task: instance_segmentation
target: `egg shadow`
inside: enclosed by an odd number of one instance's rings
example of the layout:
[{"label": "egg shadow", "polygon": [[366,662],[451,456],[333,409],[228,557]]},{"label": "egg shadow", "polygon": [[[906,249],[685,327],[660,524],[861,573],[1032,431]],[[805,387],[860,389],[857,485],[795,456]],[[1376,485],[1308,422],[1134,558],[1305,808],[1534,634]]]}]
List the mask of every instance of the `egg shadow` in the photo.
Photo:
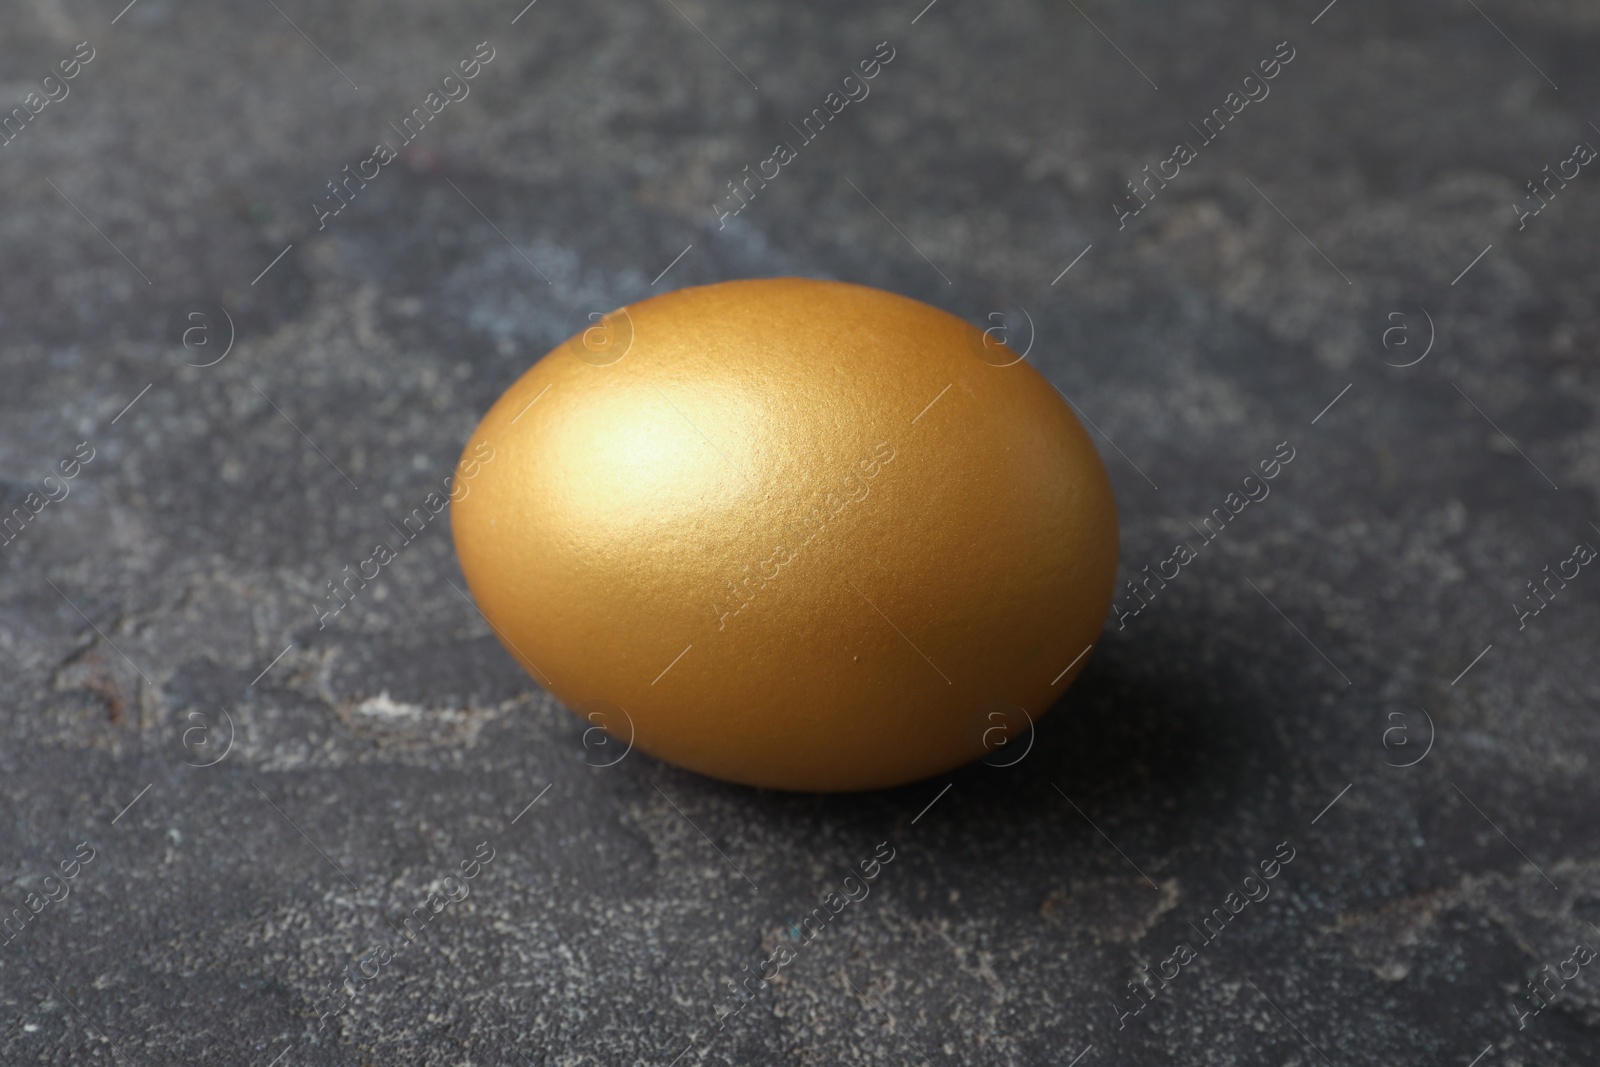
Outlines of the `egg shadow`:
[{"label": "egg shadow", "polygon": [[[1217,865],[1280,840],[1295,815],[1297,787],[1316,772],[1327,751],[1307,707],[1305,684],[1290,650],[1294,635],[1257,633],[1209,595],[1173,596],[1120,632],[1113,620],[1073,683],[1034,725],[1031,748],[1022,736],[955,770],[886,790],[833,794],[793,793],[724,783],[642,757],[632,769],[709,809],[728,812],[720,831],[707,827],[721,849],[755,844],[774,882],[805,886],[817,878],[816,864],[848,866],[887,839],[918,868],[916,892],[929,902],[971,892],[1018,915],[1036,914],[1043,900],[1075,884],[1119,886],[1130,879],[1145,891],[1181,874],[1181,883],[1212,876]],[[771,854],[771,841],[793,842],[802,847]]]},{"label": "egg shadow", "polygon": [[[872,795],[889,810],[911,812],[917,823],[901,822],[906,834],[938,828],[941,850],[954,846],[953,863],[966,851],[974,862],[988,862],[992,843],[1004,836],[1017,842],[1056,839],[1061,824],[1118,824],[1150,818],[1202,790],[1204,777],[1220,769],[1201,760],[1205,734],[1218,709],[1205,707],[1193,684],[1165,665],[1170,661],[1157,654],[1158,637],[1101,643],[1071,687],[1033,725],[1031,741],[1022,733],[954,772]],[[921,809],[947,783],[951,790],[924,814]]]},{"label": "egg shadow", "polygon": [[1267,693],[1273,673],[1242,639],[1220,638],[1204,606],[1169,603],[1167,617],[1119,633],[1108,631],[1075,682],[1035,725],[1031,748],[1002,747],[956,770],[892,789],[850,794],[795,794],[705,782],[708,789],[737,791],[750,817],[798,841],[888,840],[926,854],[936,881],[958,890],[968,883],[990,895],[1033,897],[1074,878],[1126,877],[1157,882],[1191,858],[1225,847],[1230,836],[1252,842],[1273,811],[1287,811],[1285,776],[1279,772],[1289,761],[1277,694]]},{"label": "egg shadow", "polygon": [[1000,729],[1007,736],[986,752],[980,752],[975,739],[982,728],[981,709],[1008,705],[980,701],[974,713],[974,758],[967,764],[911,783],[877,790],[833,793],[812,793],[739,785],[699,774],[641,754],[653,774],[677,774],[688,784],[740,796],[759,819],[803,813],[827,819],[836,815],[850,822],[867,810],[888,818],[909,808],[911,819],[946,783],[977,801],[1000,803],[1043,789],[1067,805],[1055,788],[1115,808],[1149,803],[1152,793],[1177,796],[1194,781],[1196,735],[1207,715],[1196,716],[1194,689],[1183,679],[1146,662],[1147,650],[1131,645],[1107,647],[1103,641],[1072,685],[1025,730]]}]

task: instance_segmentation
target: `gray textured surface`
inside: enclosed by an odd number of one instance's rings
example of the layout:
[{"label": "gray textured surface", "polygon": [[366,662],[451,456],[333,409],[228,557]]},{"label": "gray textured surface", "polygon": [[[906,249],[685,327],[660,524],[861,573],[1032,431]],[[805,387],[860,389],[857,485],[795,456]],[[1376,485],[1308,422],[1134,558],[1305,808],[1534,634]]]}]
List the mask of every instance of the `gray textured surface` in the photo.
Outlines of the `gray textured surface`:
[{"label": "gray textured surface", "polygon": [[[0,154],[0,469],[8,510],[81,441],[95,460],[0,553],[0,894],[9,912],[85,840],[96,858],[0,952],[0,1059],[6,1063],[451,1064],[881,1063],[1094,1064],[1592,1064],[1600,1062],[1600,969],[1592,966],[1519,1031],[1522,982],[1600,936],[1595,769],[1600,576],[1589,567],[1520,632],[1511,603],[1583,539],[1599,546],[1600,426],[1595,420],[1600,172],[1590,165],[1519,231],[1523,185],[1600,135],[1600,14],[1589,0],[1288,3],[1031,2],[906,4],[663,2],[495,4],[235,2],[15,0],[0,26],[0,106],[13,107],[84,38],[96,57]],[[1148,609],[1108,637],[1022,762],[870,796],[812,798],[729,788],[632,755],[619,764],[513,665],[467,602],[442,521],[325,630],[314,619],[322,588],[445,477],[474,421],[527,364],[597,311],[633,300],[691,243],[659,287],[795,272],[882,285],[971,317],[1026,307],[1038,331],[1030,359],[1093,418],[1120,499],[1126,577],[1159,559],[1284,439],[1296,460]],[[897,58],[741,217],[719,232],[710,203],[885,38]],[[497,51],[471,88],[319,234],[310,201],[486,39]],[[878,882],[719,1034],[712,1025],[730,980],[783,943],[788,927],[885,838],[898,850]],[[1125,181],[1158,160],[1285,38],[1294,62],[1123,231],[1111,207]],[[485,840],[496,859],[344,1012],[318,1028],[316,1000]],[[1296,859],[1125,1029],[1111,1006],[1284,840]],[[212,349],[176,345],[184,314],[220,303],[238,334],[226,360],[198,369],[228,331],[213,310]]]}]

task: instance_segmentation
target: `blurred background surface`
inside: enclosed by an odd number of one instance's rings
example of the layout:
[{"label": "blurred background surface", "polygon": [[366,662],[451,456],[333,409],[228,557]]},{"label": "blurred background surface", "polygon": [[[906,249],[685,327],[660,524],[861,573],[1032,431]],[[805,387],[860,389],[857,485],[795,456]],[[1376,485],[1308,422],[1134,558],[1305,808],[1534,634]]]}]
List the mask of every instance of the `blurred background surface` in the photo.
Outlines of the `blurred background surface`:
[{"label": "blurred background surface", "polygon": [[[1594,1064],[1600,981],[1576,945],[1600,946],[1598,577],[1575,546],[1600,545],[1596,226],[1600,219],[1600,9],[1584,0],[1284,3],[1032,0],[780,4],[715,0],[579,3],[14,0],[0,29],[0,513],[10,517],[0,554],[0,1058],[8,1063],[471,1064]],[[1285,441],[1295,456],[1272,486],[1143,607],[1126,588],[1085,673],[1031,740],[944,779],[864,797],[783,796],[719,784],[628,753],[540,693],[466,600],[444,522],[417,539],[338,618],[319,623],[328,587],[445,479],[482,411],[534,360],[600,312],[673,287],[789,273],[874,284],[1006,329],[1087,419],[1118,489],[1125,578],[1145,577]],[[869,895],[804,945],[799,920],[885,840],[895,852]],[[729,186],[781,144],[797,153],[736,216]],[[730,990],[784,943],[798,956],[748,1002]],[[420,906],[431,921],[396,957],[376,954]],[[862,93],[844,80],[883,47],[893,54]],[[816,107],[838,112],[812,141],[798,129]]]}]

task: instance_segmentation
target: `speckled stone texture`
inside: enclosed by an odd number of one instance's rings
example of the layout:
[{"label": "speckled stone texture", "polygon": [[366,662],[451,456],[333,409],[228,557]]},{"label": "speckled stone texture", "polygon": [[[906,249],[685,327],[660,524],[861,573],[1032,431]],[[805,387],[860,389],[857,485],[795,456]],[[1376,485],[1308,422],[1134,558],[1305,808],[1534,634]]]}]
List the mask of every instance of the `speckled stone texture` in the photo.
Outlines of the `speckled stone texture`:
[{"label": "speckled stone texture", "polygon": [[[1596,676],[1600,575],[1574,546],[1600,544],[1600,425],[1595,421],[1600,171],[1576,145],[1600,145],[1600,9],[1590,2],[1032,0],[781,4],[724,0],[500,3],[14,0],[0,26],[0,109],[19,108],[0,148],[0,489],[14,524],[0,553],[0,916],[0,1061],[9,1064],[499,1064],[1582,1065],[1600,1063],[1600,969],[1574,947],[1600,947]],[[327,588],[441,484],[480,413],[533,360],[600,312],[674,286],[786,273],[875,284],[1003,328],[1090,421],[1119,493],[1125,579],[1174,574],[1122,595],[1083,677],[1035,732],[956,775],[876,795],[812,797],[726,787],[607,745],[517,669],[467,600],[442,514],[333,618]],[[794,128],[886,40],[894,57],[811,143]],[[895,858],[814,938],[798,924],[884,841]],[[359,171],[419,107],[427,123],[336,214],[327,183]],[[796,155],[736,216],[728,187],[782,142]],[[1262,495],[1246,477],[1285,443],[1293,456]],[[443,79],[483,43],[493,52],[469,83]],[[748,978],[783,945],[794,955],[764,989]]]}]

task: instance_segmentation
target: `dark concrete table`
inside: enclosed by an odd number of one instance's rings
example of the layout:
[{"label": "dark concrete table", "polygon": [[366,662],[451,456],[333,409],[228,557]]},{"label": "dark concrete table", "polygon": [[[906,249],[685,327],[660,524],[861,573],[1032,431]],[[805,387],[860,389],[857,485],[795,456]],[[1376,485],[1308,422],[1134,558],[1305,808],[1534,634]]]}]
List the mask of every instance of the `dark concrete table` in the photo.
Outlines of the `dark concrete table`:
[{"label": "dark concrete table", "polygon": [[[429,1064],[1592,1064],[1600,1062],[1600,972],[1575,945],[1600,946],[1596,684],[1600,577],[1573,546],[1599,543],[1600,431],[1595,419],[1600,175],[1577,144],[1600,145],[1600,12],[1586,0],[1183,4],[1135,0],[897,3],[354,3],[17,0],[4,17],[0,235],[0,474],[10,526],[0,557],[0,915],[0,1059],[6,1063]],[[1091,422],[1120,496],[1125,579],[1163,571],[1185,537],[1197,557],[1121,605],[1084,676],[1038,729],[1028,753],[885,794],[811,798],[726,787],[603,744],[517,670],[465,596],[442,518],[325,624],[327,587],[444,479],[479,414],[526,366],[595,313],[675,286],[784,273],[885,286],[1006,329]],[[883,841],[895,858],[814,940],[796,928]],[[728,187],[782,142],[796,154],[736,215]],[[1231,510],[1252,467],[1292,449],[1267,498]],[[796,956],[767,987],[732,993],[782,944]],[[891,58],[867,84],[844,81],[879,45]]]}]

